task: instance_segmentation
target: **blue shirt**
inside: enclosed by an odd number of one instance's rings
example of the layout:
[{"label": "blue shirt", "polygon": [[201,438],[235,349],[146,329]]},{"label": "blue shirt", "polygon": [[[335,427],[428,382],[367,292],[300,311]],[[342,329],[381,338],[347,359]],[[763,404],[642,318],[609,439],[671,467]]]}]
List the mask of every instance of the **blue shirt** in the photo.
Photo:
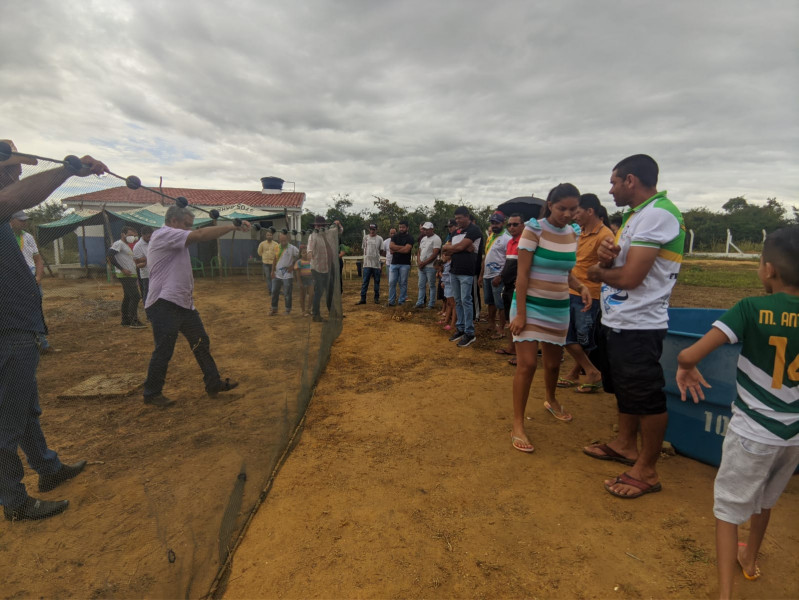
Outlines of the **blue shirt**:
[{"label": "blue shirt", "polygon": [[34,276],[28,267],[19,246],[17,239],[12,230],[8,221],[0,223],[0,332],[12,330],[45,333],[46,329],[42,311],[42,297]]}]

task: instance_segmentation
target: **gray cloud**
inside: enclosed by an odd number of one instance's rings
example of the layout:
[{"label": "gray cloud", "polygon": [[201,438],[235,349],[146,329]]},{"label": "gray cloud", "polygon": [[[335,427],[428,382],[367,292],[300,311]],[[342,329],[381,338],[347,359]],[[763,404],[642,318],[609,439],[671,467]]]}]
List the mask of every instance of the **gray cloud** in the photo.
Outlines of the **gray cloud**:
[{"label": "gray cloud", "polygon": [[661,164],[661,184],[683,208],[704,204],[714,209],[740,193],[755,201],[774,196],[786,203],[799,202],[799,117],[796,112],[799,8],[793,3],[728,1],[655,3],[626,0],[606,4],[588,1],[487,3],[472,1],[374,3],[365,1],[288,3],[244,1],[232,5],[178,1],[166,3],[147,1],[66,5],[55,1],[15,6],[0,26],[0,34],[12,50],[1,55],[3,134],[33,152],[95,153],[119,171],[139,173],[145,180],[163,175],[166,185],[255,190],[260,176],[273,174],[297,182],[297,189],[308,193],[308,208],[319,209],[335,193],[350,193],[358,208],[368,207],[375,193],[411,206],[442,198],[489,204],[530,192],[542,195],[559,181],[570,181],[610,203],[606,193],[610,167],[627,154],[647,151]]}]

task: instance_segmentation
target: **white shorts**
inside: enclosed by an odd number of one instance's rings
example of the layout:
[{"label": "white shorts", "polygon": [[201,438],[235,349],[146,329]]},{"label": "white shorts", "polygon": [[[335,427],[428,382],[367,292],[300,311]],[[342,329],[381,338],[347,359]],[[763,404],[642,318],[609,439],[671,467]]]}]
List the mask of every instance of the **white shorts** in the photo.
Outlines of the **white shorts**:
[{"label": "white shorts", "polygon": [[720,520],[735,524],[745,523],[752,515],[773,507],[784,490],[799,463],[799,446],[777,446],[760,443],[743,437],[728,429],[723,443],[721,464],[714,485],[714,516]]}]

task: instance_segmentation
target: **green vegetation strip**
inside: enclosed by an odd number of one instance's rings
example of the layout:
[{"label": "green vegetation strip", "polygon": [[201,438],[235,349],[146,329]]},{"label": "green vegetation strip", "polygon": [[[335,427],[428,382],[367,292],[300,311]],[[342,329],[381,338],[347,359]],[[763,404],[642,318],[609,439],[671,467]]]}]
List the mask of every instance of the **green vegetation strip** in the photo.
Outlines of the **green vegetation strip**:
[{"label": "green vegetation strip", "polygon": [[747,265],[699,265],[684,263],[678,277],[678,282],[685,285],[726,288],[757,288],[761,286],[756,267]]}]

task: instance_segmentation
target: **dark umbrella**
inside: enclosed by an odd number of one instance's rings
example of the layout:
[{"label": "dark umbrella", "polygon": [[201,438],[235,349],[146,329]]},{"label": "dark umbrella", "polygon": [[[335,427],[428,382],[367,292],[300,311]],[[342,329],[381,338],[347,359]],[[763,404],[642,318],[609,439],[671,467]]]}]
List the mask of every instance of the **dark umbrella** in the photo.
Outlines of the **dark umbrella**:
[{"label": "dark umbrella", "polygon": [[534,218],[539,218],[546,204],[545,200],[531,196],[520,196],[507,201],[499,205],[497,209],[506,215],[506,217],[514,213],[518,213],[523,215],[525,221]]}]

